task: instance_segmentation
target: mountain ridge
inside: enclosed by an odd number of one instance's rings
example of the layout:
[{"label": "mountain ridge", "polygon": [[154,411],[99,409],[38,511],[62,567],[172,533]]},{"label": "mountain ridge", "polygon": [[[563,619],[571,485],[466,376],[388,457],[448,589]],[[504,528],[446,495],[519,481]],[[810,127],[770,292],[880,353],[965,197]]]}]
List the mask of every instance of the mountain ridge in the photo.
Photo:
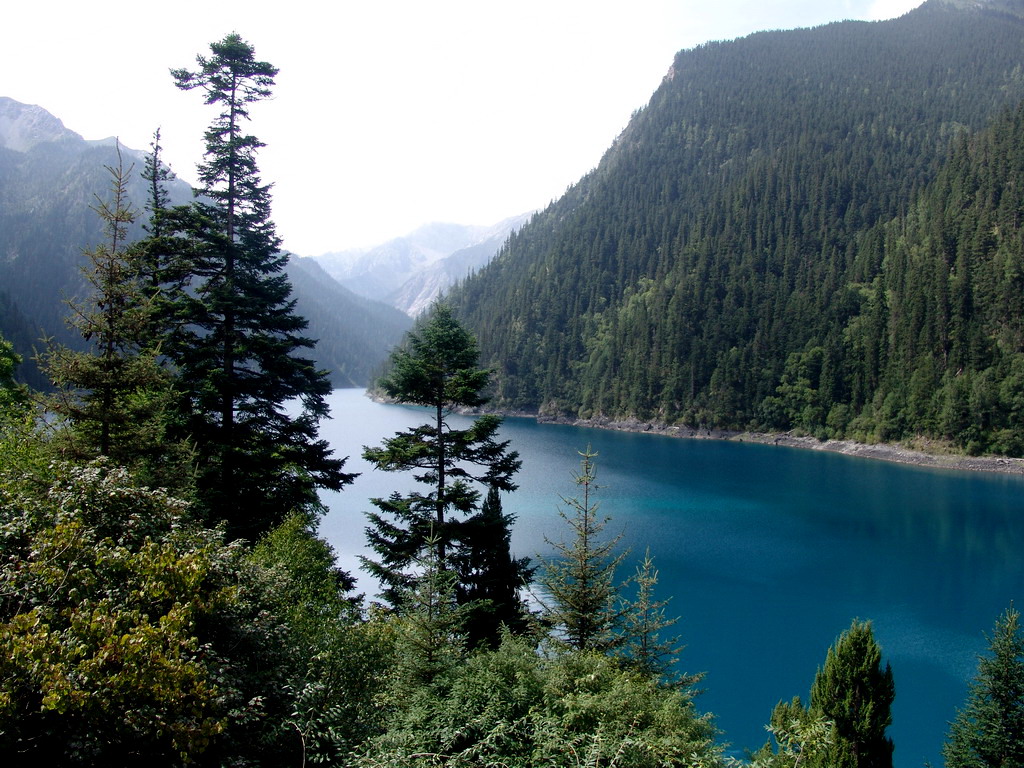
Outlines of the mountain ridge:
[{"label": "mountain ridge", "polygon": [[450,223],[434,223],[423,225],[412,232],[374,246],[327,253],[314,257],[338,282],[359,295],[388,303],[414,317],[426,309],[449,287],[493,258],[510,233],[522,226],[533,213],[527,213],[509,217],[491,225],[465,225]]},{"label": "mountain ridge", "polygon": [[[65,325],[66,300],[85,296],[86,286],[80,271],[86,250],[105,240],[103,224],[91,207],[109,195],[110,176],[106,168],[118,166],[116,147],[121,151],[127,169],[135,164],[128,183],[128,197],[141,215],[147,198],[146,182],[139,176],[146,153],[117,144],[117,139],[85,140],[40,106],[23,104],[5,96],[0,101],[0,334],[12,341],[25,362],[18,375],[39,389],[48,384],[31,360],[45,337],[77,349],[84,343],[78,333]],[[308,335],[322,340],[312,356],[328,370],[335,386],[366,386],[392,346],[398,342],[412,321],[386,304],[361,299],[339,286],[331,286],[332,279],[326,273],[293,287],[298,305],[312,313]],[[186,204],[194,198],[191,186],[175,178],[167,185],[172,204]],[[127,230],[130,240],[144,236],[143,216]],[[346,354],[357,354],[359,359],[348,359]]]},{"label": "mountain ridge", "polygon": [[[495,407],[569,418],[653,421],[730,428],[808,429],[825,436],[858,436],[868,442],[907,432],[914,420],[884,415],[903,412],[904,390],[885,381],[898,373],[888,366],[884,338],[870,330],[882,322],[901,323],[881,298],[883,225],[906,214],[916,196],[938,177],[952,147],[1024,98],[1024,4],[1017,0],[967,11],[932,1],[890,22],[837,22],[812,29],[757,33],[734,41],[710,43],[677,53],[669,74],[604,155],[597,167],[513,236],[497,257],[450,295],[462,318],[480,337],[483,360],[496,369]],[[960,396],[942,376],[919,374],[928,380],[932,414]],[[933,433],[973,440],[939,425],[934,415]],[[980,445],[994,446],[992,430]]]}]

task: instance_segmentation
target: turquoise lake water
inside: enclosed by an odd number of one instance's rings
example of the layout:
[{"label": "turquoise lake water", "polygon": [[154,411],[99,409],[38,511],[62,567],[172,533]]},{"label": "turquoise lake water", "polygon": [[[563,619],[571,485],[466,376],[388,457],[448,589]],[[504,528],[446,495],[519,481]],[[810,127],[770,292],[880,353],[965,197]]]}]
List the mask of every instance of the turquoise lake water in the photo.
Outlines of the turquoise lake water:
[{"label": "turquoise lake water", "polygon": [[[632,556],[619,575],[625,578],[649,546],[660,574],[659,597],[672,599],[667,612],[681,617],[676,629],[685,645],[680,664],[686,672],[706,672],[698,708],[712,712],[733,753],[763,745],[772,706],[799,694],[806,702],[813,676],[833,641],[855,618],[870,619],[896,682],[892,735],[897,768],[941,765],[940,748],[997,616],[1013,602],[1024,603],[1021,562],[1024,549],[1024,477],[923,469],[820,452],[752,444],[692,440],[536,423],[529,419],[507,419],[501,433],[521,455],[520,490],[504,498],[504,509],[517,515],[512,546],[518,556],[550,553],[545,537],[555,541],[568,535],[559,515],[560,497],[576,495],[572,476],[588,443],[597,454],[600,511],[612,518],[607,532],[621,535]],[[420,409],[374,404],[359,390],[336,390],[331,396],[332,419],[321,430],[340,456],[350,456],[346,469],[364,473],[344,491],[323,496],[330,510],[320,529],[337,551],[341,565],[357,574],[369,498],[416,487],[409,479],[372,470],[359,458],[363,447],[426,420]],[[359,586],[372,596],[375,586],[367,581]]]}]

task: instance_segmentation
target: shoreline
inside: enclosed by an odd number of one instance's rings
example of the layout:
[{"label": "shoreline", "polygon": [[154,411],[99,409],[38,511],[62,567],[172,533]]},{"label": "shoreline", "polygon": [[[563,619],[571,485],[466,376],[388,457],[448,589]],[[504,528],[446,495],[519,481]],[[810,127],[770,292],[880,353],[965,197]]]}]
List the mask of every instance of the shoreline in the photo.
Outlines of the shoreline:
[{"label": "shoreline", "polygon": [[[736,441],[837,453],[844,455],[920,467],[961,471],[1024,475],[1024,458],[993,456],[969,456],[964,454],[928,452],[898,444],[884,443],[866,444],[848,440],[820,440],[812,436],[799,436],[788,433],[766,433],[681,426],[669,426],[655,422],[646,422],[634,419],[616,420],[608,418],[580,419],[526,412],[479,409],[468,409],[466,413],[490,413],[509,418],[530,418],[541,424],[548,423],[638,433],[659,434],[679,439]],[[378,402],[388,402],[384,399],[376,397],[366,389],[367,396]]]},{"label": "shoreline", "polygon": [[552,423],[638,433],[659,434],[680,439],[709,440],[725,440],[739,442],[748,442],[809,450],[827,451],[844,455],[928,468],[1024,475],[1024,458],[989,456],[972,456],[948,453],[931,453],[896,444],[866,444],[848,440],[820,440],[812,436],[798,436],[787,433],[764,433],[672,426],[635,420],[591,419],[575,419],[523,413],[510,413],[506,416],[532,418],[539,423]]}]

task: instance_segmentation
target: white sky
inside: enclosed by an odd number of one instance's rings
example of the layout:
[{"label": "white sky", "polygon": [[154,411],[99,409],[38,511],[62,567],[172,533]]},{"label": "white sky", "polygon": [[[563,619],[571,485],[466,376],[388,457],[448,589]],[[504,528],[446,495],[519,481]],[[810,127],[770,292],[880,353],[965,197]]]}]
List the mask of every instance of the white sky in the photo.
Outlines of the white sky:
[{"label": "white sky", "polygon": [[326,0],[187,0],[98,4],[74,0],[8,3],[0,31],[0,95],[44,107],[88,140],[117,135],[125,146],[147,150],[154,130],[161,126],[164,157],[178,176],[192,183],[203,150],[202,133],[214,114],[198,92],[178,92],[167,70],[195,67],[196,54],[209,55],[209,44],[235,31],[255,47],[256,56],[280,68],[274,99],[254,106],[249,130],[269,145],[259,155],[263,179],[274,184],[274,220],[287,248],[304,256],[379,243],[433,221],[486,225],[545,205],[595,166],[635,110],[645,105],[679,50],[764,29],[807,27],[842,19],[878,20],[898,16],[921,4],[921,0]]}]

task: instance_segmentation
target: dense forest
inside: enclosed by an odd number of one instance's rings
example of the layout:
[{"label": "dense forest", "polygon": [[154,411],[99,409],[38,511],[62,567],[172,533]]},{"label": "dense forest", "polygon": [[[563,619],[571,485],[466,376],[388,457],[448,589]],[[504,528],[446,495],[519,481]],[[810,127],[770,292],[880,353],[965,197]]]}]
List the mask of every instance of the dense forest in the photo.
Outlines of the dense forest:
[{"label": "dense forest", "polygon": [[1024,6],[1018,2],[965,6],[934,0],[901,18],[879,23],[844,22],[807,30],[762,33],[680,52],[664,82],[591,173],[512,237],[496,260],[450,296],[463,319],[479,334],[484,360],[497,370],[497,407],[584,418],[632,418],[675,424],[778,431],[795,428],[817,436],[893,441],[921,436],[948,441],[968,451],[1021,452],[1024,432],[1015,398],[1020,293],[1015,271],[1020,255],[1020,123],[1015,111],[1024,97]]}]

